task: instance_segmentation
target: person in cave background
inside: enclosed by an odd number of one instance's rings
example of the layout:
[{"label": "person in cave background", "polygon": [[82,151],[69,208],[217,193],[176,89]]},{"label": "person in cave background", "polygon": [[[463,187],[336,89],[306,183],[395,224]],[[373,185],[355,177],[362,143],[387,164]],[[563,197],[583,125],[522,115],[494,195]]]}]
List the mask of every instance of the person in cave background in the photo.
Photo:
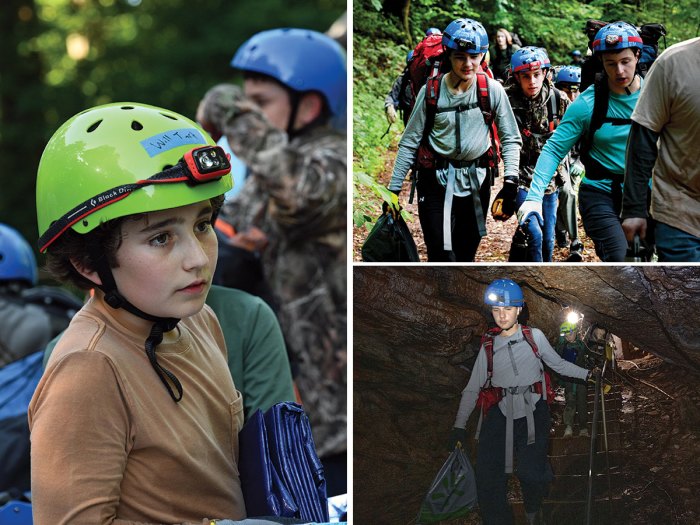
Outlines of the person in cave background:
[{"label": "person in cave background", "polygon": [[476,434],[479,439],[475,472],[480,513],[484,525],[508,525],[513,523],[513,516],[507,500],[507,480],[513,469],[513,452],[517,463],[516,475],[520,481],[528,524],[541,523],[541,504],[553,476],[547,461],[547,453],[551,422],[546,396],[535,391],[546,392],[543,363],[559,374],[582,382],[590,380],[600,373],[599,369],[588,370],[562,359],[551,346],[542,331],[536,328],[531,329],[532,337],[538,349],[538,355],[524,337],[523,327],[518,320],[525,304],[522,288],[511,279],[496,279],[486,289],[483,302],[490,307],[497,328],[488,332],[493,336],[493,364],[489,387],[487,356],[483,343],[467,385],[463,391],[453,430],[450,436],[450,449],[459,441],[466,443],[466,423],[478,400],[487,390],[497,395],[498,409],[483,411]]}]

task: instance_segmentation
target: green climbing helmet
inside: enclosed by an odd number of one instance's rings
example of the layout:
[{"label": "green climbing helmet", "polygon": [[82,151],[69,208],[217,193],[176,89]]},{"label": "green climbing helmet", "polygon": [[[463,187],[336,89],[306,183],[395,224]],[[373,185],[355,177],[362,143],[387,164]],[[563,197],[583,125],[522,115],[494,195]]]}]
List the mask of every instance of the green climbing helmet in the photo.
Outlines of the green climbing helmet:
[{"label": "green climbing helmet", "polygon": [[81,234],[89,233],[100,224],[119,217],[189,205],[221,195],[232,188],[229,161],[225,154],[201,128],[190,119],[169,110],[138,103],[113,103],[92,108],[77,114],[62,125],[50,139],[42,155],[37,173],[36,198],[40,252],[46,251],[69,227]]},{"label": "green climbing helmet", "polygon": [[561,324],[560,328],[560,332],[562,335],[576,331],[577,326],[576,323],[566,321]]}]

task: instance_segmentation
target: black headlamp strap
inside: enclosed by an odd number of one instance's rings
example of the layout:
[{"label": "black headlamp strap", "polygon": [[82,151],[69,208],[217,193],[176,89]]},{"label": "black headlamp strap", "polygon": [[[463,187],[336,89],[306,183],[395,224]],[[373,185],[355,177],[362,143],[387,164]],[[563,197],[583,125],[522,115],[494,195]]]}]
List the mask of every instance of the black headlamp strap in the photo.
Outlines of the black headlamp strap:
[{"label": "black headlamp strap", "polygon": [[[173,400],[177,403],[182,399],[183,393],[182,385],[175,375],[158,363],[155,351],[157,346],[162,342],[163,334],[175,328],[180,319],[175,318],[165,318],[154,316],[142,311],[133,305],[119,293],[110,267],[103,251],[91,243],[88,247],[96,271],[102,283],[99,287],[105,294],[105,302],[114,309],[121,308],[140,318],[154,322],[151,331],[145,342],[145,351],[151,365]],[[177,392],[177,396],[173,390],[172,385]]]},{"label": "black headlamp strap", "polygon": [[[156,348],[162,341],[164,331],[168,330],[167,326],[160,322],[155,322],[152,327],[149,335],[145,343],[145,351],[151,365],[168,392],[171,398],[177,403],[182,399],[183,393],[183,388],[180,382],[174,374],[165,368],[157,361]],[[177,392],[177,396],[173,390],[173,387]]]}]

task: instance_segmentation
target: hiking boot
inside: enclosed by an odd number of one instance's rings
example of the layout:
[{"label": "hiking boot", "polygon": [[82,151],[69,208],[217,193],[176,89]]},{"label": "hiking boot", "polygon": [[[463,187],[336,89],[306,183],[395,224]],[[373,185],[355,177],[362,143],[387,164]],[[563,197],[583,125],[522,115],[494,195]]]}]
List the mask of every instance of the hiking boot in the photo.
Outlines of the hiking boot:
[{"label": "hiking boot", "polygon": [[586,428],[579,430],[579,436],[582,437],[589,437],[589,433],[587,429]]},{"label": "hiking boot", "polygon": [[583,256],[584,246],[580,241],[576,240],[576,241],[572,242],[570,246],[570,253],[566,261],[569,262],[580,262],[583,260]]},{"label": "hiking boot", "polygon": [[555,233],[557,247],[562,248],[566,248],[567,244],[567,234],[565,231],[561,230],[556,230]]},{"label": "hiking boot", "polygon": [[564,432],[563,437],[566,438],[572,437],[573,431],[572,427],[569,425],[567,425]]}]

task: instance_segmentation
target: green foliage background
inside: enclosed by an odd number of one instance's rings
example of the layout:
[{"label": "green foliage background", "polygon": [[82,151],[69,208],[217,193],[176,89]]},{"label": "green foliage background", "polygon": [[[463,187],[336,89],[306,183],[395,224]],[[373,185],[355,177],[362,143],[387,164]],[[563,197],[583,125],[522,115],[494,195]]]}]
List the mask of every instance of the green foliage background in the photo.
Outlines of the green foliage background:
[{"label": "green foliage background", "polygon": [[[587,39],[582,30],[588,18],[610,21],[624,20],[637,25],[653,22],[663,23],[668,30],[667,46],[700,35],[700,0],[595,0],[591,1],[563,0],[458,0],[449,3],[432,0],[354,0],[353,25],[354,117],[353,121],[354,221],[356,226],[370,228],[369,221],[376,206],[372,196],[381,194],[375,178],[383,167],[387,148],[398,141],[403,125],[397,122],[388,135],[381,138],[387,127],[383,106],[383,101],[393,82],[404,68],[406,55],[422,37],[428,27],[444,29],[453,19],[465,17],[475,18],[484,24],[492,44],[496,30],[501,27],[517,32],[524,45],[545,46],[554,65],[568,63],[570,50],[579,49],[583,52],[587,49]],[[662,38],[659,49],[665,48]]]},{"label": "green foliage background", "polygon": [[[0,221],[19,229],[33,246],[37,237],[35,202],[35,178],[39,160],[46,142],[63,122],[83,109],[108,102],[129,101],[158,105],[194,118],[198,103],[208,88],[217,83],[237,80],[229,63],[238,46],[258,31],[279,27],[301,27],[324,32],[347,8],[344,0],[3,0],[0,16],[0,156]],[[74,60],[67,54],[66,39],[75,33],[88,39],[90,51],[83,60]]]}]

